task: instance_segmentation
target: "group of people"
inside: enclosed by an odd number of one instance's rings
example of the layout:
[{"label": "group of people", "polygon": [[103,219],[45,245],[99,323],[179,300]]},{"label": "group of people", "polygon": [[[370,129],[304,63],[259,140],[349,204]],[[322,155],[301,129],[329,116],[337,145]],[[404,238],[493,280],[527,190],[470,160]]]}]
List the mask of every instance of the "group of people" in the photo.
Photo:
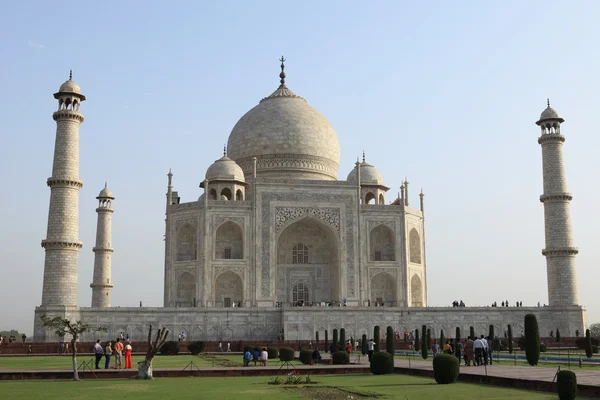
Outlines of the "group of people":
[{"label": "group of people", "polygon": [[458,341],[455,343],[453,339],[448,339],[441,350],[440,347],[435,339],[432,348],[433,358],[440,354],[440,351],[445,354],[452,354],[458,358],[460,363],[461,358],[464,359],[464,365],[467,366],[474,365],[472,366],[492,365],[493,357],[493,340],[481,334],[481,338],[476,338],[468,337],[464,342]]},{"label": "group of people", "polygon": [[247,348],[243,356],[243,364],[246,368],[252,360],[256,364],[259,360],[261,366],[266,366],[268,359],[268,353],[266,348],[262,348],[262,351],[259,351],[256,347],[252,353]]},{"label": "group of people", "polygon": [[93,346],[93,350],[95,355],[95,368],[100,369],[100,363],[103,357],[105,358],[105,369],[111,368],[110,363],[113,354],[115,360],[113,368],[116,369],[122,369],[122,359],[124,354],[125,362],[125,368],[128,369],[132,368],[132,362],[131,358],[132,354],[132,348],[131,343],[129,340],[125,346],[119,337],[117,338],[113,346],[109,340],[104,348],[100,339],[99,338]]},{"label": "group of people", "polygon": [[[218,351],[220,352],[224,352],[222,343],[220,342],[219,341],[218,347]],[[229,342],[228,341],[226,352],[231,352],[231,346]]]}]

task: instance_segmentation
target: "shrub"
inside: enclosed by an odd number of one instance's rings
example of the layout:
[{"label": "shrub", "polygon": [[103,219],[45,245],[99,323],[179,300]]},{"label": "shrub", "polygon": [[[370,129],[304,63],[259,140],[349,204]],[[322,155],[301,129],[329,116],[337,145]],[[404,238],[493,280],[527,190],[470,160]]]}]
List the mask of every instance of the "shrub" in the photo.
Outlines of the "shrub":
[{"label": "shrub", "polygon": [[392,327],[388,326],[386,330],[386,351],[393,357],[395,353],[394,332]]},{"label": "shrub", "polygon": [[386,374],[390,374],[394,373],[394,361],[392,356],[387,352],[378,352],[373,354],[370,364],[370,369],[373,374],[377,375]]},{"label": "shrub", "polygon": [[571,371],[567,370],[563,370],[558,372],[557,377],[557,389],[558,395],[560,400],[572,400],[576,398],[577,384],[576,374]]},{"label": "shrub", "polygon": [[556,342],[560,342],[561,338],[560,336],[560,332],[558,328],[556,330]]},{"label": "shrub", "polygon": [[253,353],[256,346],[253,344],[246,344],[248,345],[244,345],[243,350],[244,352],[249,351],[252,353]]},{"label": "shrub", "polygon": [[428,328],[427,331],[427,349],[432,349],[432,342],[431,333],[431,329]]},{"label": "shrub", "polygon": [[364,334],[362,335],[361,346],[361,351],[363,355],[367,354],[368,351],[367,338],[366,334]]},{"label": "shrub", "polygon": [[425,325],[423,325],[422,328],[421,348],[421,354],[423,358],[423,359],[427,359],[428,355],[428,348],[427,344],[428,344],[426,333],[429,330],[427,330]]},{"label": "shrub", "polygon": [[593,343],[592,345],[590,330],[588,329],[586,329],[585,345],[585,349],[586,357],[591,358],[593,355]]},{"label": "shrub", "polygon": [[338,339],[338,331],[337,329],[333,329],[333,343],[332,341],[333,347],[333,352],[338,351],[339,342]]},{"label": "shrub", "polygon": [[415,351],[419,351],[420,347],[420,342],[419,331],[417,328],[415,331]]},{"label": "shrub", "polygon": [[271,347],[267,347],[267,351],[268,357],[270,360],[278,358],[279,354],[279,352],[277,348]]},{"label": "shrub", "polygon": [[327,353],[329,350],[328,332],[326,329],[325,334],[325,339],[324,337],[325,345],[325,352]]},{"label": "shrub", "polygon": [[443,331],[443,329],[441,329],[440,332],[440,340],[439,345],[440,349],[443,349],[444,345],[444,341],[445,339]]},{"label": "shrub", "polygon": [[285,362],[289,362],[294,360],[295,356],[294,349],[286,347],[279,349],[279,357],[280,361]]},{"label": "shrub", "polygon": [[193,355],[197,355],[204,352],[205,348],[205,342],[201,341],[191,341],[193,342],[189,342],[187,347],[191,354]]},{"label": "shrub", "polygon": [[168,341],[163,344],[163,345],[160,350],[160,354],[163,355],[177,355],[179,352],[179,342],[177,341]]},{"label": "shrub", "polygon": [[540,346],[540,352],[547,352],[547,345],[543,343],[541,343]]},{"label": "shrub", "polygon": [[456,343],[460,342],[461,338],[461,332],[460,327],[457,327],[456,330]]},{"label": "shrub", "polygon": [[475,334],[474,327],[472,326],[470,326],[470,338],[471,336],[472,340],[475,340]]},{"label": "shrub", "polygon": [[316,347],[318,350],[319,344],[319,333],[317,330],[315,334],[316,342]]},{"label": "shrub", "polygon": [[459,375],[459,360],[455,356],[448,354],[442,354],[433,359],[433,365],[434,375],[435,381],[439,384],[446,384],[455,383]]},{"label": "shrub", "polygon": [[349,354],[344,351],[337,351],[332,354],[332,364],[337,365],[342,365],[349,364],[349,358],[350,360]]},{"label": "shrub", "polygon": [[537,365],[539,360],[540,354],[540,341],[538,325],[536,316],[533,314],[527,314],[525,317],[525,345],[526,357],[529,364],[533,366]]},{"label": "shrub", "polygon": [[[584,335],[584,337],[576,339],[576,344],[578,349],[585,350],[586,342],[586,338]],[[600,344],[600,343],[599,339],[591,337],[591,340],[592,346],[599,346]]]},{"label": "shrub", "polygon": [[338,346],[340,351],[345,351],[346,341],[345,332],[345,328],[341,328],[340,331],[340,337]]},{"label": "shrub", "polygon": [[310,362],[312,358],[312,351],[308,350],[301,350],[299,354],[299,360],[304,364],[310,364]]},{"label": "shrub", "polygon": [[509,353],[512,354],[513,352],[513,341],[512,326],[510,325],[508,325],[508,345]]},{"label": "shrub", "polygon": [[380,351],[380,328],[379,326],[375,326],[374,329],[374,353],[376,353]]},{"label": "shrub", "polygon": [[488,337],[492,340],[494,339],[495,335],[494,329],[494,325],[490,324],[489,328],[489,332]]}]

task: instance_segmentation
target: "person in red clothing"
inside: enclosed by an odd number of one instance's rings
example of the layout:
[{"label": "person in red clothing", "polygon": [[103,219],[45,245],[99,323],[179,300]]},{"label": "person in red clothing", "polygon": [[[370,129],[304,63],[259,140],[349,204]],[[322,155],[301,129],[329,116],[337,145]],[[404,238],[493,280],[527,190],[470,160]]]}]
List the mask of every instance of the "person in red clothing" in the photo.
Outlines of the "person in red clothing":
[{"label": "person in red clothing", "polygon": [[125,368],[128,369],[132,368],[132,362],[131,358],[132,348],[131,343],[130,345],[129,341],[125,347]]},{"label": "person in red clothing", "polygon": [[350,355],[352,350],[352,346],[350,342],[347,342],[346,347],[345,349],[348,354],[349,355]]}]

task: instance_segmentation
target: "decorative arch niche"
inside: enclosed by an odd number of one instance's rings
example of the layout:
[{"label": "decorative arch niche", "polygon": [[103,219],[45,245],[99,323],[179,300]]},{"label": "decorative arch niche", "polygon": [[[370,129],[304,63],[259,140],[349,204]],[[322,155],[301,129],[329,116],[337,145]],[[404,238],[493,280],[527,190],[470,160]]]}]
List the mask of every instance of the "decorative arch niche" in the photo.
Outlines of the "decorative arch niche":
[{"label": "decorative arch niche", "polygon": [[379,225],[370,231],[369,238],[369,243],[370,247],[369,256],[369,261],[395,261],[395,235],[391,228],[385,225]]},{"label": "decorative arch niche", "polygon": [[226,271],[218,276],[215,281],[215,307],[232,307],[232,303],[235,302],[236,306],[243,301],[243,280],[239,275],[231,271]]},{"label": "decorative arch niche", "polygon": [[416,273],[411,279],[411,307],[423,307],[423,292],[422,283],[420,278]]},{"label": "decorative arch niche", "polygon": [[194,301],[196,285],[194,276],[187,272],[183,272],[177,279],[176,298],[176,303],[178,307],[192,307]]},{"label": "decorative arch niche", "polygon": [[371,283],[371,304],[373,307],[377,303],[389,306],[396,306],[396,281],[394,277],[385,272],[381,272],[372,278]]},{"label": "decorative arch niche", "polygon": [[409,246],[410,262],[413,263],[421,264],[422,260],[421,253],[421,241],[420,236],[416,229],[412,228],[409,234]]},{"label": "decorative arch niche", "polygon": [[185,261],[196,260],[197,256],[197,240],[196,229],[190,224],[186,224],[181,227],[177,233],[176,261]]},{"label": "decorative arch niche", "polygon": [[219,226],[216,232],[215,239],[215,247],[214,245],[215,252],[214,259],[243,259],[243,230],[239,225],[231,221],[227,221]]}]

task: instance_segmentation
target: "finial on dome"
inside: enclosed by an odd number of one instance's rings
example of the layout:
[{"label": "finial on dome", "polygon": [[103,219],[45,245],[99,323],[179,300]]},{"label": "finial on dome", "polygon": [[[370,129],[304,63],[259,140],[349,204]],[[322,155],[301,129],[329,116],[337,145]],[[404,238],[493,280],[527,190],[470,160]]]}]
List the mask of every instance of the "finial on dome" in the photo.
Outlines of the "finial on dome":
[{"label": "finial on dome", "polygon": [[107,187],[107,182],[105,180],[105,190]]},{"label": "finial on dome", "polygon": [[70,69],[69,80],[72,80],[72,69]]},{"label": "finial on dome", "polygon": [[365,151],[363,149],[362,156],[362,162],[365,163],[366,163]]},{"label": "finial on dome", "polygon": [[226,145],[224,145],[223,148],[223,156],[225,157],[227,156],[227,152]]},{"label": "finial on dome", "polygon": [[547,100],[547,107],[550,107],[550,102],[548,97]]},{"label": "finial on dome", "polygon": [[279,75],[281,79],[280,80],[281,85],[285,85],[285,79],[286,75],[284,71],[285,66],[284,63],[286,60],[283,55],[282,55],[279,61],[281,61],[281,71],[280,75]]}]

